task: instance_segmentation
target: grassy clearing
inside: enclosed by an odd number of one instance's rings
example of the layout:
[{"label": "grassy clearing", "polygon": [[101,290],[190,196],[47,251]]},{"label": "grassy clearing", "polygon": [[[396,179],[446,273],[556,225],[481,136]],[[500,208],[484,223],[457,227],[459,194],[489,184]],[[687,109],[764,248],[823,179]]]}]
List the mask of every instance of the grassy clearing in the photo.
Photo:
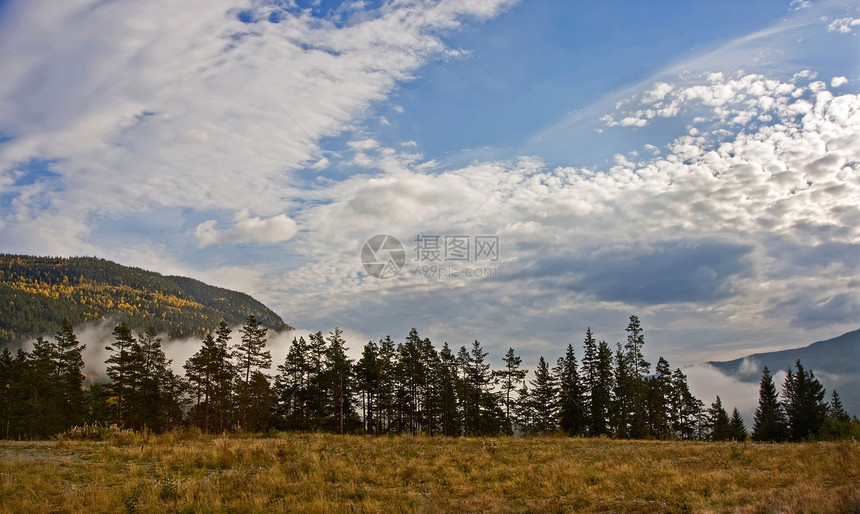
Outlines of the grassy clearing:
[{"label": "grassy clearing", "polygon": [[759,512],[856,512],[860,507],[860,447],[852,442],[765,445],[761,444],[635,441],[553,438],[502,439],[383,437],[281,434],[273,437],[237,436],[205,436],[183,433],[156,435],[127,434],[109,441],[0,442],[0,512],[261,512],[284,511],[337,512],[452,512],[475,511],[512,512],[624,511],[650,512],[721,511]]}]

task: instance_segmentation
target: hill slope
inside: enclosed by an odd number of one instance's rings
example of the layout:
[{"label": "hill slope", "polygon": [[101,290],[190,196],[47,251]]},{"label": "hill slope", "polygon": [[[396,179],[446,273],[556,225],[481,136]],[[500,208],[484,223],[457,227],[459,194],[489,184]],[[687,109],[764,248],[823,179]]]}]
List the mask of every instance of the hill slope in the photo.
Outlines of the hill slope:
[{"label": "hill slope", "polygon": [[132,329],[138,330],[151,326],[172,338],[199,336],[215,329],[222,319],[232,326],[239,326],[252,313],[262,325],[278,331],[290,328],[280,317],[260,302],[246,294],[212,286],[187,277],[167,276],[93,257],[58,258],[0,254],[0,345],[15,343],[40,335],[56,333],[64,316],[75,325],[110,318],[127,322]]},{"label": "hill slope", "polygon": [[835,388],[839,393],[846,408],[850,413],[860,415],[860,330],[856,330],[834,338],[813,343],[805,347],[750,355],[744,358],[728,361],[707,363],[729,375],[746,382],[760,382],[763,366],[768,366],[772,374],[792,368],[799,358],[806,369],[811,369],[828,391],[828,401],[831,390]]}]

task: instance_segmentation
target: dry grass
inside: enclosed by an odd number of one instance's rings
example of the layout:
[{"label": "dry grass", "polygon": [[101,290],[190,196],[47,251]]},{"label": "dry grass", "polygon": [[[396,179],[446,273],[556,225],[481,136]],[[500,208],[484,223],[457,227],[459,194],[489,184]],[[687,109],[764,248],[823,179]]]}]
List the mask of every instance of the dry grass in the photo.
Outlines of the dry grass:
[{"label": "dry grass", "polygon": [[625,512],[857,512],[860,508],[860,447],[851,442],[770,445],[756,444],[625,441],[555,438],[501,439],[382,437],[283,434],[275,437],[215,436],[174,433],[157,436],[128,434],[109,441],[0,442],[0,512],[261,512],[294,511],[325,512],[565,512],[576,511]]}]

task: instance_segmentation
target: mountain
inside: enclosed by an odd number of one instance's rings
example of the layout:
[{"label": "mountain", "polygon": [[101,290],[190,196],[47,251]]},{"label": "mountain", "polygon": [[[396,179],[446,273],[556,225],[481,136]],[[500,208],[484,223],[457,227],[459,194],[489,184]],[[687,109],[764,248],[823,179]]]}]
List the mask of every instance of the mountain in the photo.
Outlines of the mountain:
[{"label": "mountain", "polygon": [[833,388],[837,390],[847,411],[860,417],[860,330],[856,330],[834,338],[813,343],[805,347],[750,355],[742,358],[729,361],[707,363],[744,382],[760,382],[763,367],[767,365],[772,375],[793,367],[796,360],[800,359],[805,369],[812,371],[826,389],[828,401]]},{"label": "mountain", "polygon": [[291,328],[274,312],[247,294],[212,286],[187,277],[167,276],[93,257],[58,258],[0,254],[0,346],[14,344],[41,335],[52,335],[59,329],[62,318],[68,318],[73,325],[107,319],[126,323],[134,330],[142,330],[150,326],[172,338],[200,336],[215,329],[222,319],[232,326],[240,326],[252,313],[263,326],[279,331]]}]

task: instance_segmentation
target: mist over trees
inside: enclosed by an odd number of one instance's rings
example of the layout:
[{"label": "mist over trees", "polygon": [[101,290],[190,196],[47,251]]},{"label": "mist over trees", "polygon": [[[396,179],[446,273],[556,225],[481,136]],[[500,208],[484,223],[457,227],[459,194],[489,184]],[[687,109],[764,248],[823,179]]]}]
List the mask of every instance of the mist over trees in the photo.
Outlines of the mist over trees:
[{"label": "mist over trees", "polygon": [[283,363],[273,363],[267,346],[267,330],[250,314],[236,335],[225,321],[202,339],[199,349],[183,365],[184,375],[175,374],[154,327],[135,334],[124,322],[116,326],[106,360],[108,381],[84,387],[82,345],[65,319],[53,341],[38,337],[31,352],[4,350],[0,356],[0,435],[4,438],[44,438],[83,424],[116,425],[121,428],[159,432],[189,426],[204,432],[285,430],[345,433],[462,436],[497,436],[565,434],[569,436],[701,440],[726,440],[791,441],[846,437],[860,432],[860,423],[846,413],[836,390],[826,403],[824,387],[799,361],[787,374],[779,394],[766,367],[761,380],[759,403],[750,433],[736,407],[730,414],[718,395],[708,408],[690,392],[685,374],[660,356],[654,368],[644,358],[645,332],[636,316],[629,317],[626,342],[613,349],[587,328],[579,358],[573,343],[553,362],[541,356],[534,370],[525,369],[514,348],[507,349],[499,369],[493,369],[480,340],[454,351],[446,341],[439,350],[413,328],[402,343],[387,338],[366,342],[357,361],[349,357],[342,330],[294,337]]}]

